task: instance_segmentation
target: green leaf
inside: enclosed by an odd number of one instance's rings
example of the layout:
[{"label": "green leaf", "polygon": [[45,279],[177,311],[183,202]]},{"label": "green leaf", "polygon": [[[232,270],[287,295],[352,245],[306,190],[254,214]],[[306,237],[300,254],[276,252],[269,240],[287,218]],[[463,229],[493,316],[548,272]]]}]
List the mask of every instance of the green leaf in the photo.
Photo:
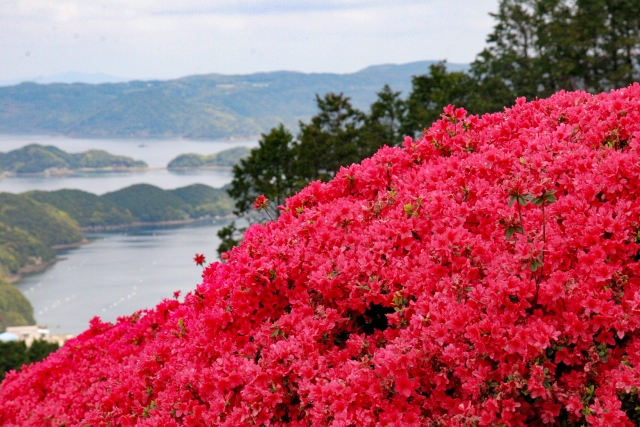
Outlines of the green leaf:
[{"label": "green leaf", "polygon": [[508,242],[514,233],[524,234],[523,230],[521,226],[511,226],[513,227],[508,227],[506,230],[506,238]]},{"label": "green leaf", "polygon": [[[517,196],[511,196],[508,202],[508,206],[511,207],[513,205],[517,198]],[[640,237],[640,230],[638,233]]]},{"label": "green leaf", "polygon": [[515,232],[516,231],[514,227],[510,227],[506,229],[506,240],[509,241],[511,237]]},{"label": "green leaf", "polygon": [[545,194],[545,200],[547,204],[550,204],[556,201],[557,199],[555,195],[553,194],[556,192],[550,192]]},{"label": "green leaf", "polygon": [[538,271],[537,270],[538,268],[543,266],[543,263],[540,261],[535,260],[531,262],[529,266],[532,272]]},{"label": "green leaf", "polygon": [[542,204],[544,199],[543,196],[538,196],[540,197],[536,197],[532,199],[531,198],[531,203],[537,206],[543,205]]}]

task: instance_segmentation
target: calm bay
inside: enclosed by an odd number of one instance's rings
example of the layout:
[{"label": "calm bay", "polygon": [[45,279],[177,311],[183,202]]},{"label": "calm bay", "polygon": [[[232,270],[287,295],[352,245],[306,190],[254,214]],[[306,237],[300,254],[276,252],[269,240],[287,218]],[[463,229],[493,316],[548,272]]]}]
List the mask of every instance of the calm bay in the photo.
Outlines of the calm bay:
[{"label": "calm bay", "polygon": [[66,333],[77,334],[87,329],[90,318],[98,316],[107,321],[115,321],[118,316],[129,315],[140,309],[152,308],[164,298],[173,298],[173,291],[181,291],[182,295],[194,289],[201,281],[202,269],[193,262],[194,253],[204,253],[209,261],[214,261],[219,240],[216,233],[226,223],[212,221],[173,228],[154,227],[133,229],[126,232],[95,233],[86,235],[92,242],[83,246],[60,253],[62,259],[43,272],[27,276],[15,284],[32,303],[37,324],[45,325],[54,333]]},{"label": "calm bay", "polygon": [[[152,308],[164,298],[173,298],[173,291],[190,292],[201,282],[202,269],[193,262],[194,253],[205,253],[208,262],[215,261],[219,239],[216,232],[229,221],[210,220],[177,227],[144,227],[115,232],[90,233],[86,236],[92,243],[60,252],[60,260],[44,271],[24,277],[16,285],[32,303],[36,320],[40,325],[48,326],[52,333],[77,334],[87,329],[89,321],[94,315],[113,322],[120,316],[129,315],[138,310]],[[31,190],[53,191],[64,188],[84,190],[96,194],[102,194],[140,183],[148,183],[164,189],[171,189],[197,183],[219,188],[232,180],[231,170],[211,170],[171,171],[163,169],[170,160],[183,153],[211,154],[240,145],[251,147],[258,146],[256,141],[231,142],[221,141],[155,140],[116,140],[76,139],[60,137],[0,136],[0,151],[5,152],[33,143],[55,146],[67,152],[76,152],[98,149],[144,161],[153,169],[143,172],[80,173],[63,176],[11,177],[0,180],[0,192],[20,193]]]}]

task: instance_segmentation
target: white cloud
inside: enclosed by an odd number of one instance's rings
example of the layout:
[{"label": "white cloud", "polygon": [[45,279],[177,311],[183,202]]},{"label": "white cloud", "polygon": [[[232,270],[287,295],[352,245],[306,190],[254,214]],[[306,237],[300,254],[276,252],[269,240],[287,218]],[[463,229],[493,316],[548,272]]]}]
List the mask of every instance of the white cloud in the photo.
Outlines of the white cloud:
[{"label": "white cloud", "polygon": [[313,72],[351,72],[377,63],[399,63],[429,59],[447,59],[451,62],[470,62],[481,49],[494,23],[487,13],[497,8],[497,0],[397,0],[393,1],[371,0],[218,0],[214,2],[198,0],[134,0],[5,0],[0,3],[0,79],[23,78],[69,71],[96,72],[139,78],[167,78],[196,73],[241,73],[285,69]]}]

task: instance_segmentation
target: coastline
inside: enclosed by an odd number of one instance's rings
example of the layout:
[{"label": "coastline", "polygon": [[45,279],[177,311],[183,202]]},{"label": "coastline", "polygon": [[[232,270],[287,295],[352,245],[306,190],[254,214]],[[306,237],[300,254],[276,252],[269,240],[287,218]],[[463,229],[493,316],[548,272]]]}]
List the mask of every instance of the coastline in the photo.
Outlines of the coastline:
[{"label": "coastline", "polygon": [[42,262],[35,264],[31,264],[23,267],[15,274],[4,276],[3,279],[10,284],[14,284],[21,280],[25,276],[31,274],[42,272],[59,260],[64,259],[56,256],[52,259],[46,262]]},{"label": "coastline", "polygon": [[51,247],[52,249],[58,251],[56,250],[70,249],[79,247],[83,245],[91,243],[90,239],[83,238],[81,241],[73,243],[67,244],[54,245]]},{"label": "coastline", "polygon": [[224,170],[231,171],[234,167],[226,166],[212,166],[190,167],[174,167],[170,168],[165,166],[158,166],[156,167],[118,167],[96,168],[62,169],[49,169],[43,172],[33,173],[19,173],[4,171],[0,171],[0,180],[3,179],[17,177],[62,177],[82,173],[100,173],[123,172],[141,173],[146,172],[162,170],[175,171],[215,170]]},{"label": "coastline", "polygon": [[[213,220],[229,220],[237,217],[232,214],[223,216],[194,218],[182,220],[151,222],[137,222],[129,224],[124,224],[111,226],[85,227],[79,228],[83,232],[118,231],[141,227],[164,226],[176,226],[208,221]],[[25,276],[36,273],[42,272],[54,264],[58,261],[65,259],[64,257],[57,256],[49,261],[28,265],[23,267],[15,274],[4,276],[3,279],[9,283],[14,284],[20,281]],[[51,246],[56,251],[67,249],[74,249],[92,242],[85,237],[80,241],[75,243]]]},{"label": "coastline", "polygon": [[167,169],[162,167],[107,167],[105,168],[90,168],[68,169],[48,169],[42,172],[34,173],[26,173],[4,172],[0,175],[0,179],[12,177],[37,177],[68,176],[77,173],[89,173],[112,172],[145,172],[153,170]]},{"label": "coastline", "polygon": [[[14,284],[21,280],[24,276],[44,271],[58,261],[65,258],[57,256],[50,260],[34,264],[30,264],[20,268],[18,272],[14,274],[3,277],[8,283]],[[80,241],[74,243],[51,246],[55,251],[80,247],[81,246],[92,242],[88,239],[84,238]]]},{"label": "coastline", "polygon": [[170,171],[175,171],[196,170],[233,170],[233,166],[221,166],[211,165],[209,166],[187,167],[170,167],[172,168],[166,167],[165,169],[169,170]]},{"label": "coastline", "polygon": [[[142,227],[165,226],[175,226],[184,225],[213,220],[229,220],[237,217],[232,214],[222,216],[193,218],[181,220],[150,222],[136,222],[129,224],[125,224],[109,226],[83,227],[79,229],[83,232],[118,231]],[[32,264],[23,267],[15,274],[4,276],[3,279],[9,283],[14,284],[18,282],[26,276],[44,271],[58,261],[65,259],[64,257],[57,256],[48,261]],[[56,251],[68,249],[74,249],[92,242],[84,236],[81,241],[73,243],[51,246]]]},{"label": "coastline", "polygon": [[123,224],[104,226],[96,226],[82,227],[79,229],[83,232],[117,231],[141,227],[166,226],[185,225],[200,222],[204,222],[212,220],[227,220],[237,218],[234,214],[224,215],[225,216],[208,217],[192,218],[181,220],[173,220],[153,222],[135,222],[127,224]]}]

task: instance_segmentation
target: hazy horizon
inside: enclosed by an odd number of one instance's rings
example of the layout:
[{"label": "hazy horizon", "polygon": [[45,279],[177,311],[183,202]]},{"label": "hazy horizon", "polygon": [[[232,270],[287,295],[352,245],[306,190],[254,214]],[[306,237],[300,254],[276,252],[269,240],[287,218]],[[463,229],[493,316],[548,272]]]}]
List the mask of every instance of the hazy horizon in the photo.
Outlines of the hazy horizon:
[{"label": "hazy horizon", "polygon": [[212,5],[201,0],[186,0],[177,4],[166,2],[149,2],[74,0],[53,3],[34,0],[8,0],[0,4],[0,57],[4,60],[0,72],[0,82],[30,80],[65,73],[100,74],[125,80],[172,79],[195,74],[246,74],[284,70],[308,73],[352,73],[372,65],[385,64],[402,64],[425,60],[446,60],[451,63],[470,63],[482,49],[494,23],[489,14],[497,9],[498,0],[458,0],[451,2],[431,0],[401,0],[392,3],[379,0],[313,0],[269,2],[265,0],[219,1]]},{"label": "hazy horizon", "polygon": [[[222,73],[206,73],[192,74],[163,79],[137,79],[119,76],[114,76],[101,73],[84,73],[75,71],[71,71],[49,75],[42,75],[29,78],[20,79],[0,80],[0,86],[9,86],[27,82],[31,82],[39,84],[64,83],[79,83],[94,84],[127,82],[137,80],[145,81],[146,80],[172,80],[199,75],[217,74],[224,75],[249,75],[262,73],[279,72],[290,72],[308,74],[333,74],[344,75],[357,73],[372,67],[383,66],[398,66],[429,62],[436,62],[441,61],[434,59],[427,59],[419,61],[413,61],[406,63],[392,63],[372,64],[362,68],[353,72],[338,73],[326,72],[306,72],[287,69],[249,73],[228,74]],[[454,63],[447,61],[446,64],[453,67],[455,71],[469,64]]]}]

